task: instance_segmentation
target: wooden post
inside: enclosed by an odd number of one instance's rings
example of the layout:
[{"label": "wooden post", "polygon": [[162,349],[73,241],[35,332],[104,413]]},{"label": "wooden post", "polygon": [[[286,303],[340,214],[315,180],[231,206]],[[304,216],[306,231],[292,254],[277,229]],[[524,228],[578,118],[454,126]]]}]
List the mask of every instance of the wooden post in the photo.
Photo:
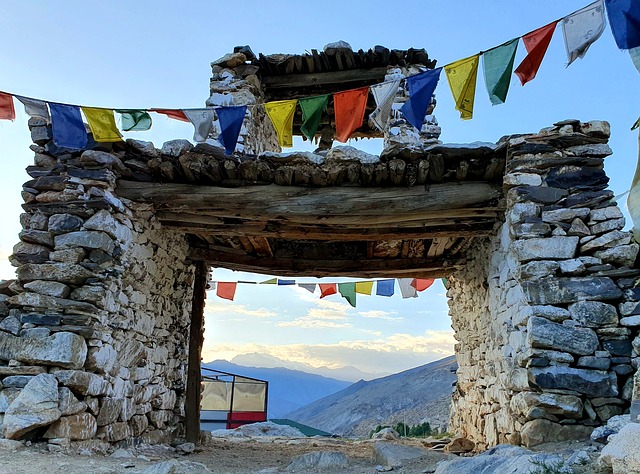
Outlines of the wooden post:
[{"label": "wooden post", "polygon": [[203,322],[206,291],[207,267],[205,261],[195,262],[194,289],[192,303],[192,309],[189,340],[189,349],[185,412],[186,418],[186,438],[188,442],[199,443],[200,431],[201,374],[201,354],[203,342]]}]

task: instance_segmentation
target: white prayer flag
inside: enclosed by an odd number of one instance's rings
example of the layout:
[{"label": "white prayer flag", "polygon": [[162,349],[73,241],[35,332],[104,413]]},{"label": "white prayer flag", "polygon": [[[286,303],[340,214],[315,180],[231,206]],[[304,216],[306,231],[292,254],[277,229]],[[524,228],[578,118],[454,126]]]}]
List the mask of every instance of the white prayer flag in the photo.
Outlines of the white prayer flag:
[{"label": "white prayer flag", "polygon": [[25,109],[25,113],[32,117],[39,117],[44,119],[50,122],[50,116],[46,102],[34,99],[24,97],[20,96],[13,96],[17,99],[24,105]]},{"label": "white prayer flag", "polygon": [[205,142],[209,135],[213,130],[214,112],[213,108],[204,108],[200,109],[187,109],[181,110],[194,126],[194,141],[199,142]]},{"label": "white prayer flag", "polygon": [[569,66],[575,59],[584,57],[588,49],[603,33],[605,26],[604,5],[602,0],[597,1],[566,17],[562,21],[562,25]]},{"label": "white prayer flag", "polygon": [[310,292],[313,293],[314,293],[316,288],[316,284],[313,284],[299,283],[298,286],[305,289]]},{"label": "white prayer flag", "polygon": [[375,110],[370,114],[369,119],[380,131],[384,131],[387,122],[391,113],[392,105],[400,84],[400,80],[383,83],[369,87],[373,95],[377,106]]},{"label": "white prayer flag", "polygon": [[398,281],[402,296],[402,298],[413,298],[418,296],[416,288],[411,285],[413,278],[399,278]]}]

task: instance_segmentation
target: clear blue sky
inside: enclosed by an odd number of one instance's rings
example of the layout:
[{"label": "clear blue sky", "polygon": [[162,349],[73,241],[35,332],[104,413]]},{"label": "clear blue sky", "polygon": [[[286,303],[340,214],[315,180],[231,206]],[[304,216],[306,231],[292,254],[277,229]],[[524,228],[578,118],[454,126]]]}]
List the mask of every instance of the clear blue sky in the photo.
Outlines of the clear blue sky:
[{"label": "clear blue sky", "polygon": [[[590,3],[582,0],[492,1],[443,1],[347,2],[330,0],[314,5],[295,1],[187,2],[152,1],[64,2],[5,0],[0,18],[5,44],[0,53],[0,89],[49,100],[108,107],[201,107],[208,96],[209,63],[240,45],[249,44],[256,53],[300,53],[340,39],[365,50],[379,43],[391,48],[424,47],[440,66],[492,47],[544,25]],[[313,365],[352,364],[366,371],[389,372],[428,362],[453,349],[442,287],[433,287],[415,300],[371,298],[353,310],[337,297],[328,302],[309,299],[303,290],[273,288],[252,292],[239,289],[237,302],[232,308],[211,295],[207,312],[207,355],[232,357],[234,352],[257,351]],[[460,121],[443,75],[436,93],[438,104],[435,113],[443,129],[443,142],[495,141],[504,134],[535,132],[561,119],[607,120],[611,123],[613,155],[605,161],[615,194],[627,191],[634,173],[637,154],[637,135],[628,130],[640,113],[640,77],[626,53],[617,50],[608,26],[601,39],[592,46],[585,58],[567,67],[561,29],[557,30],[537,77],[523,88],[514,75],[506,105],[491,107],[480,76],[478,80],[474,120]],[[14,272],[5,259],[18,239],[21,184],[29,178],[23,170],[32,160],[26,116],[19,110],[16,122],[0,122],[0,203],[0,278],[10,278]],[[155,116],[153,131],[129,136],[161,143],[172,138],[192,138],[191,126]],[[380,145],[357,142],[352,145],[372,150]],[[222,270],[215,270],[220,279],[234,279]],[[377,318],[361,315],[371,311],[379,311]],[[516,64],[525,54],[520,44]]]}]

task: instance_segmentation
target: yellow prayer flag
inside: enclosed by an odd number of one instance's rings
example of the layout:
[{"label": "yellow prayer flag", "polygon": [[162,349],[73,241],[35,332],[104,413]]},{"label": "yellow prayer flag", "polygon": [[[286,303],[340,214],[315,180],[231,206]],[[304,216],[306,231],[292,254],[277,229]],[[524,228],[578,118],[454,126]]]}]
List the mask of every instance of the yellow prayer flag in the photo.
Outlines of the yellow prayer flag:
[{"label": "yellow prayer flag", "polygon": [[475,94],[477,74],[480,54],[459,60],[444,67],[453,97],[456,104],[456,108],[460,113],[461,119],[471,119],[473,114],[473,110]]},{"label": "yellow prayer flag", "polygon": [[361,282],[356,282],[355,285],[355,292],[358,293],[362,294],[371,295],[372,290],[373,286],[373,281],[365,281]]},{"label": "yellow prayer flag", "polygon": [[293,147],[292,134],[293,121],[297,100],[293,100],[273,101],[265,104],[266,111],[273,124],[278,136],[279,145],[283,147]]},{"label": "yellow prayer flag", "polygon": [[277,278],[274,278],[270,279],[260,282],[260,284],[277,284]]},{"label": "yellow prayer flag", "polygon": [[97,142],[114,142],[121,141],[122,137],[116,125],[113,110],[87,107],[82,107],[82,110],[86,118],[94,139]]}]

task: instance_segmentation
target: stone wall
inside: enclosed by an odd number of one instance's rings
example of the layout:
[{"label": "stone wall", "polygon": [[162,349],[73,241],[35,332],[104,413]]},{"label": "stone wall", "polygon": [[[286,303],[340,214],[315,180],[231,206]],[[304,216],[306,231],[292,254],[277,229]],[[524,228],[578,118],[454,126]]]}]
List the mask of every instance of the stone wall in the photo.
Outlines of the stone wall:
[{"label": "stone wall", "polygon": [[79,152],[57,149],[51,141],[50,125],[36,118],[29,121],[34,141],[35,164],[26,169],[33,179],[24,185],[25,213],[21,215],[22,231],[11,260],[17,271],[17,281],[1,289],[0,302],[0,435],[13,439],[48,437],[52,450],[73,443],[86,448],[104,449],[109,443],[136,439],[149,442],[166,442],[184,433],[184,405],[188,351],[188,340],[194,269],[187,259],[188,245],[184,236],[162,229],[148,208],[118,199],[114,194],[116,178],[132,172],[122,164],[126,146],[130,148],[129,158],[142,149],[147,153],[172,153],[182,142],[169,143],[161,152],[142,142],[114,144],[90,144],[95,149]]},{"label": "stone wall", "polygon": [[631,241],[631,233],[622,230],[626,221],[607,187],[608,180],[603,169],[603,159],[612,153],[606,143],[610,132],[607,122],[564,121],[535,135],[506,138],[498,145],[507,148],[507,166],[504,182],[506,197],[505,221],[492,239],[479,241],[470,249],[468,267],[451,278],[448,293],[451,317],[457,340],[456,351],[459,364],[457,387],[453,397],[451,427],[477,443],[478,449],[505,442],[531,446],[548,441],[583,437],[614,415],[628,411],[632,395],[634,373],[640,359],[640,294],[635,283],[640,271],[634,267],[639,246]]}]

